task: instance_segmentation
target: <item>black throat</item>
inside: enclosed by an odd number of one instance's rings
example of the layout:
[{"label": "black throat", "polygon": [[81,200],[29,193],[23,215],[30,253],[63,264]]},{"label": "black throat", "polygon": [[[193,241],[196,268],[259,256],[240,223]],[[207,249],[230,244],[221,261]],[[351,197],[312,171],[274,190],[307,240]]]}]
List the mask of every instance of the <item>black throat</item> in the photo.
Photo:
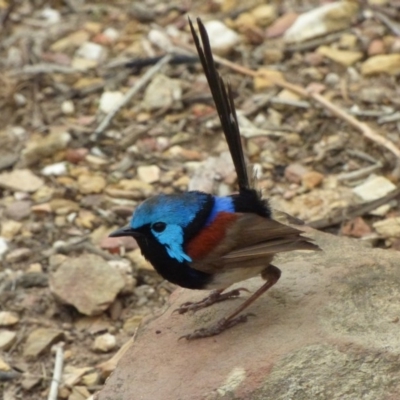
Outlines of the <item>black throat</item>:
[{"label": "black throat", "polygon": [[160,244],[148,231],[148,234],[137,238],[136,239],[144,257],[153,265],[156,270],[162,277],[170,282],[185,288],[194,289],[204,289],[212,279],[212,275],[196,270],[190,267],[187,262],[179,262],[175,259],[170,257],[164,245]]}]

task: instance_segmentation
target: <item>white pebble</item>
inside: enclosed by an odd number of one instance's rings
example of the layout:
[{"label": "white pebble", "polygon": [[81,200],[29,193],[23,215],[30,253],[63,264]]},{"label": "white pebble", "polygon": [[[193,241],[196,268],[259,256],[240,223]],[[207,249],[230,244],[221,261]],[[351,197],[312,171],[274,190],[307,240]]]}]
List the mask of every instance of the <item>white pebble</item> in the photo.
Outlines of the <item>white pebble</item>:
[{"label": "white pebble", "polygon": [[207,30],[210,41],[211,46],[214,51],[222,53],[226,53],[230,51],[239,41],[239,35],[234,31],[229,28],[221,22],[216,20],[205,22],[206,31]]},{"label": "white pebble", "polygon": [[20,139],[24,139],[27,135],[27,132],[23,127],[19,126],[14,126],[11,130],[12,134],[18,138]]},{"label": "white pebble", "polygon": [[157,182],[160,178],[160,169],[159,167],[155,165],[150,165],[152,166],[139,166],[137,171],[138,177],[141,181],[148,183],[152,183]]},{"label": "white pebble", "polygon": [[353,192],[359,196],[362,200],[366,201],[370,201],[378,199],[385,196],[392,191],[396,189],[396,186],[389,180],[382,176],[373,176],[363,183],[357,187],[353,188]]},{"label": "white pebble", "polygon": [[99,108],[102,112],[107,113],[108,113],[114,109],[117,105],[121,103],[124,97],[123,93],[119,91],[107,91],[109,92],[104,92],[101,96],[99,104]]},{"label": "white pebble", "polygon": [[47,7],[43,9],[41,13],[41,17],[46,20],[49,24],[54,24],[60,22],[61,18],[59,11],[55,9],[48,7]]},{"label": "white pebble", "polygon": [[14,96],[14,100],[18,107],[19,106],[25,106],[27,104],[27,100],[25,96],[23,94],[19,93],[15,93]]},{"label": "white pebble", "polygon": [[148,38],[150,42],[158,47],[167,51],[171,49],[172,48],[172,44],[169,37],[163,32],[157,29],[152,29],[148,34]]},{"label": "white pebble", "polygon": [[116,346],[117,343],[114,335],[107,333],[102,335],[101,335],[96,338],[93,345],[93,350],[103,352],[107,352],[113,350]]},{"label": "white pebble", "polygon": [[110,27],[104,30],[103,33],[109,40],[114,42],[114,41],[118,39],[120,35],[118,31],[115,29]]},{"label": "white pebble", "polygon": [[76,54],[78,56],[89,60],[100,61],[102,60],[105,55],[105,51],[104,47],[96,43],[90,42],[84,42],[77,51]]},{"label": "white pebble", "polygon": [[67,163],[65,162],[60,162],[54,164],[48,165],[41,170],[41,174],[45,176],[49,176],[53,175],[54,176],[58,176],[65,175],[67,172]]},{"label": "white pebble", "polygon": [[8,250],[8,244],[5,238],[1,237],[0,238],[0,260],[1,260],[3,256]]},{"label": "white pebble", "polygon": [[63,102],[61,105],[61,109],[62,113],[66,115],[73,114],[75,111],[74,103],[70,100],[65,100],[67,101],[63,101]]},{"label": "white pebble", "polygon": [[69,223],[73,223],[77,216],[77,213],[73,212],[75,213],[72,213],[68,214],[66,218]]}]

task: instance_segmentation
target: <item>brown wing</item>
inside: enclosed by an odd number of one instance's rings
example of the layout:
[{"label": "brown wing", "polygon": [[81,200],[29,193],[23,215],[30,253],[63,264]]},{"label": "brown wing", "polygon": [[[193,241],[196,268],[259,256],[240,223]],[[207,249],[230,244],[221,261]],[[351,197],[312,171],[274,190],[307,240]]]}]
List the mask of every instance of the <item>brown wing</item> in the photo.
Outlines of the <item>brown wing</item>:
[{"label": "brown wing", "polygon": [[218,270],[229,268],[244,268],[262,264],[266,265],[270,263],[274,255],[278,253],[299,250],[319,250],[318,246],[305,237],[301,236],[302,231],[274,220],[261,217],[255,214],[249,214],[237,214],[239,216],[235,223],[228,227],[224,238],[208,255],[191,263],[191,267],[204,272],[214,273]]}]

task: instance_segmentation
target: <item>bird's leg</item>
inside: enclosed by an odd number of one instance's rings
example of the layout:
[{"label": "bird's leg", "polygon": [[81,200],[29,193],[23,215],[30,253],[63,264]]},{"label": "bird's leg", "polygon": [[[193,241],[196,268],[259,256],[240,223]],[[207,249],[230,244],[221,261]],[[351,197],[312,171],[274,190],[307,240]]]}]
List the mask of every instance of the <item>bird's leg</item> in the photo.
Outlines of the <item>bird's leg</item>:
[{"label": "bird's leg", "polygon": [[188,302],[184,303],[178,308],[173,312],[178,312],[179,314],[183,314],[189,311],[196,311],[200,309],[205,308],[213,304],[229,299],[234,298],[239,296],[241,291],[249,291],[245,288],[238,288],[224,293],[222,292],[226,289],[220,289],[212,291],[209,296],[205,297],[205,298],[198,302]]},{"label": "bird's leg", "polygon": [[227,317],[221,319],[214,325],[208,328],[202,328],[197,330],[190,334],[182,336],[181,338],[186,338],[187,340],[191,340],[206,337],[217,335],[229,328],[243,322],[246,322],[248,317],[250,314],[238,315],[244,310],[278,281],[282,272],[276,267],[270,264],[262,273],[262,277],[268,281],[260,287],[256,292],[245,301]]}]

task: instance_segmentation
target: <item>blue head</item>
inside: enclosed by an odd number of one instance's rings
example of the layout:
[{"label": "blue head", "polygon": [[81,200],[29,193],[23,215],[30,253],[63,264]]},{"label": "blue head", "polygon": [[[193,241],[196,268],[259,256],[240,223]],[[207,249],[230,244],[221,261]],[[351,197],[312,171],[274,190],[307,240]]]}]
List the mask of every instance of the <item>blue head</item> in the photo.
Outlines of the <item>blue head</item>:
[{"label": "blue head", "polygon": [[170,258],[181,263],[186,261],[191,262],[191,258],[184,252],[184,244],[186,240],[190,239],[191,232],[198,231],[211,211],[214,201],[212,195],[200,192],[192,191],[180,194],[167,195],[163,194],[150,198],[139,205],[135,211],[130,222],[129,226],[113,233],[112,236],[131,236],[135,237],[145,257],[151,261],[157,244],[162,246]]},{"label": "blue head", "polygon": [[145,258],[149,260],[158,272],[166,279],[181,286],[194,289],[199,289],[205,287],[212,277],[208,274],[194,269],[190,266],[192,260],[185,250],[186,244],[201,231],[203,227],[211,223],[219,211],[234,212],[234,206],[231,198],[216,197],[202,192],[191,191],[180,194],[170,195],[162,194],[148,199],[138,206],[131,219],[129,225],[112,233],[111,237],[126,236],[131,236],[135,238]]}]

